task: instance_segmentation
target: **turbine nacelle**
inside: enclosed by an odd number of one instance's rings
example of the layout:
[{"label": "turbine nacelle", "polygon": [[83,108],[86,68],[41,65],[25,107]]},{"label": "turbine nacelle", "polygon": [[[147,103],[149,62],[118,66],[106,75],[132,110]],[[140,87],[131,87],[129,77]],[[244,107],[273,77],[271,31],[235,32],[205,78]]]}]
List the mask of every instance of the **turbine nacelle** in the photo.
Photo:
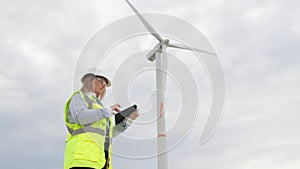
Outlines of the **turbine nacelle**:
[{"label": "turbine nacelle", "polygon": [[162,50],[162,46],[168,46],[169,44],[169,39],[165,39],[163,40],[154,47],[147,55],[147,59],[151,61],[154,61],[156,58],[156,52],[160,52],[161,54]]}]

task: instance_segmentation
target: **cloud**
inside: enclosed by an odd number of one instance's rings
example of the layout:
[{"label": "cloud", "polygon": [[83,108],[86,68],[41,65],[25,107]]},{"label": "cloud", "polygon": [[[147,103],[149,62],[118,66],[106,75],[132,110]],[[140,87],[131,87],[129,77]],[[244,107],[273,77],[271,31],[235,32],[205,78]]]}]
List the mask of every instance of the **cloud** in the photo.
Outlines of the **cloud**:
[{"label": "cloud", "polygon": [[[200,87],[200,113],[193,128],[185,139],[169,152],[169,168],[264,168],[269,169],[286,168],[299,168],[299,144],[300,138],[296,133],[300,126],[297,120],[299,116],[297,105],[299,101],[299,65],[299,2],[295,1],[226,1],[222,0],[214,1],[158,1],[144,2],[131,0],[141,12],[163,13],[179,17],[191,23],[207,37],[218,53],[223,66],[226,77],[227,89],[227,100],[225,112],[219,128],[215,134],[206,144],[198,145],[199,135],[208,114],[211,96],[208,77],[203,68],[194,68],[200,64],[188,59],[181,60],[192,65],[190,69],[194,72],[200,72],[196,79]],[[110,23],[133,13],[124,1],[115,0],[111,1],[31,1],[14,0],[10,1],[0,1],[1,36],[0,65],[0,91],[1,137],[0,141],[1,163],[1,168],[42,168],[51,169],[62,168],[63,162],[64,141],[66,133],[63,120],[63,106],[73,90],[74,72],[77,60],[85,44],[97,31]],[[144,159],[130,159],[113,156],[114,168],[142,168],[156,168],[156,158]],[[140,38],[133,38],[131,42],[125,41],[125,45],[117,49],[122,50],[127,48],[129,54],[131,49],[139,50],[150,49],[157,42],[148,39],[147,35]],[[136,124],[128,131],[127,135],[140,132]],[[135,87],[142,86],[142,81],[148,78],[142,77],[136,82]],[[133,93],[133,99],[142,98],[143,93]],[[183,56],[183,53],[169,50],[171,54]],[[169,93],[177,86],[169,83]],[[172,139],[183,133],[172,132]],[[143,147],[138,147],[142,151],[154,151]],[[176,94],[168,94],[176,99]],[[125,145],[132,146],[130,141]],[[115,54],[123,53],[115,50]],[[121,147],[116,143],[115,148]],[[146,90],[142,88],[136,91]],[[171,104],[177,104],[174,100]],[[155,146],[155,142],[150,146]]]}]

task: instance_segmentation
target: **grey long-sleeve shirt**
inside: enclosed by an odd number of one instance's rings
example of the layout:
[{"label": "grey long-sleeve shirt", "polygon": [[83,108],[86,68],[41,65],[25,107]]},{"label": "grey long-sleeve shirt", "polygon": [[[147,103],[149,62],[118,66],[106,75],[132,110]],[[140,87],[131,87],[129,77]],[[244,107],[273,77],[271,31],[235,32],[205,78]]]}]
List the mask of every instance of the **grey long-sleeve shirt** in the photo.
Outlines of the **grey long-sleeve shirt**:
[{"label": "grey long-sleeve shirt", "polygon": [[[90,124],[99,120],[103,118],[109,118],[111,114],[112,115],[111,111],[113,111],[109,108],[104,108],[92,110],[87,108],[84,102],[79,93],[76,93],[72,98],[69,105],[68,113],[68,117],[69,123],[75,123],[79,124],[84,125]],[[130,124],[123,121],[113,127],[113,137],[114,137],[123,132],[127,129]],[[89,95],[94,95],[94,93],[86,93]],[[109,129],[109,125],[107,125],[107,132]],[[98,99],[99,104],[101,104],[102,106],[102,104]],[[107,123],[109,123],[108,120]]]}]

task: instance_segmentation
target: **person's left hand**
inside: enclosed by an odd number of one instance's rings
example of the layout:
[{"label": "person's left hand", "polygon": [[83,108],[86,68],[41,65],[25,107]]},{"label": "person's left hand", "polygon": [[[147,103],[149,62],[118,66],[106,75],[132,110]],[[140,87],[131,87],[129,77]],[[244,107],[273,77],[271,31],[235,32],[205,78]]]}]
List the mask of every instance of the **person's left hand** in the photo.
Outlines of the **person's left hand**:
[{"label": "person's left hand", "polygon": [[139,110],[138,109],[136,110],[128,116],[129,119],[134,120],[139,116]]}]

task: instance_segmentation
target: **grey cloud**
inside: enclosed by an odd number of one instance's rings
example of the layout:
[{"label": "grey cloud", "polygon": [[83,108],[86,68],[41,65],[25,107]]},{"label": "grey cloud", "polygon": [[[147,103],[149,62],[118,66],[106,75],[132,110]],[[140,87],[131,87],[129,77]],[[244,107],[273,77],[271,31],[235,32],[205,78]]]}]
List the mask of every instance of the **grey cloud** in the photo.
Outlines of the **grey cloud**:
[{"label": "grey cloud", "polygon": [[[161,1],[141,2],[131,0],[141,11],[165,13],[185,19],[202,31],[209,38],[219,55],[224,67],[227,83],[227,105],[221,125],[213,137],[204,145],[197,145],[200,130],[205,119],[201,114],[194,128],[185,140],[169,152],[170,168],[257,168],[261,167],[269,169],[284,168],[288,169],[299,167],[299,137],[296,132],[300,127],[297,121],[299,116],[297,107],[299,100],[298,92],[299,88],[299,26],[298,22],[299,14],[299,2],[295,1],[200,1]],[[102,2],[54,1],[20,1],[1,1],[0,17],[2,22],[0,29],[1,40],[0,63],[1,94],[0,98],[1,130],[0,150],[1,154],[1,168],[46,168],[51,169],[62,168],[63,164],[64,138],[66,134],[63,119],[63,106],[72,91],[73,72],[77,59],[84,45],[93,34],[108,23],[127,15],[134,14],[123,1]],[[127,159],[113,156],[114,168],[156,168],[156,158],[139,160]],[[208,102],[209,92],[199,96],[202,102]],[[142,150],[148,151],[147,147],[137,147]],[[145,45],[139,44],[133,47],[142,47]],[[109,8],[116,6],[115,12]],[[122,144],[116,144],[114,148],[118,148]],[[133,130],[129,130],[127,134],[132,134]],[[173,133],[175,137],[181,133]],[[208,106],[202,107],[205,111]],[[126,145],[131,146],[130,141]],[[139,93],[135,95],[140,97]]]}]

